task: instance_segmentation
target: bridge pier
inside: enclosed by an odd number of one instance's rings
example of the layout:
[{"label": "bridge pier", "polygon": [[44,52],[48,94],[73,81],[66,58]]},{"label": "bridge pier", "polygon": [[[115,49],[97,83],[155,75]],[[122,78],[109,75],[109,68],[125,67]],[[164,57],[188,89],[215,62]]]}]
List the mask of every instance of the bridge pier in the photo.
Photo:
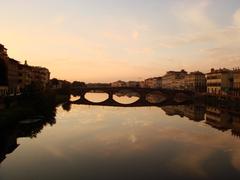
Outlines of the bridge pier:
[{"label": "bridge pier", "polygon": [[112,99],[113,101],[113,98],[114,92],[106,92],[108,95],[109,96],[108,99]]}]

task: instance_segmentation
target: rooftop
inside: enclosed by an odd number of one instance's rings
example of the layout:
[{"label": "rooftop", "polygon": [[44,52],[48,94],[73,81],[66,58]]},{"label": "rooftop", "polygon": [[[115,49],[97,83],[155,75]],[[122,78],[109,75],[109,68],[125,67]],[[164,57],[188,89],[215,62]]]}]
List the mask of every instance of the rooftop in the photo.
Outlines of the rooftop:
[{"label": "rooftop", "polygon": [[8,50],[3,46],[5,45],[0,44],[0,49],[1,51],[4,50]]},{"label": "rooftop", "polygon": [[161,80],[163,78],[161,77],[151,77],[153,78],[149,78],[145,80],[155,80],[153,79]]},{"label": "rooftop", "polygon": [[193,71],[195,72],[190,72],[190,75],[203,75],[205,74],[199,71]]},{"label": "rooftop", "polygon": [[224,68],[216,69],[212,68],[211,70],[212,71],[206,74],[210,74],[221,73],[227,73],[232,72],[232,70]]},{"label": "rooftop", "polygon": [[181,71],[168,71],[167,74],[181,73],[187,73],[187,70],[186,72],[183,68]]}]

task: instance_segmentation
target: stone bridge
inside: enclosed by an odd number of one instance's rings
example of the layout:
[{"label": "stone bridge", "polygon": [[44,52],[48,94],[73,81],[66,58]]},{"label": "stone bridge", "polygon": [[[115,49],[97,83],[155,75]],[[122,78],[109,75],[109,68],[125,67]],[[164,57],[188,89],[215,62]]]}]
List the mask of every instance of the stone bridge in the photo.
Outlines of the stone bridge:
[{"label": "stone bridge", "polygon": [[[133,107],[152,106],[156,106],[160,107],[164,106],[173,105],[183,104],[192,100],[194,93],[190,91],[180,90],[165,89],[161,88],[155,89],[146,88],[132,87],[86,87],[82,88],[72,89],[72,94],[76,96],[81,96],[78,100],[70,102],[73,104],[94,105],[103,106],[128,107]],[[121,93],[122,92],[127,92],[136,93],[138,96],[140,98],[136,101],[132,103],[128,104],[123,104],[118,102],[114,100],[113,95],[117,93]],[[108,94],[108,98],[104,101],[100,102],[93,102],[85,98],[86,93],[90,93],[88,92],[102,92]],[[164,98],[164,100],[160,102],[155,103],[151,102],[148,101],[146,97],[151,94],[155,94],[153,93],[160,93]]]}]

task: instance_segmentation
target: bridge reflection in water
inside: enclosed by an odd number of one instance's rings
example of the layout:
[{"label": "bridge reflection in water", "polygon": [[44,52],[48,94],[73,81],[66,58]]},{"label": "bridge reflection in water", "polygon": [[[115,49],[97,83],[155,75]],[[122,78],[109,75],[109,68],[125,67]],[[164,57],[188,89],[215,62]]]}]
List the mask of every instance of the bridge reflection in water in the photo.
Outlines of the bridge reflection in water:
[{"label": "bridge reflection in water", "polygon": [[[64,103],[62,106],[63,109],[67,111],[71,111],[71,105],[79,104],[86,105],[110,106],[127,107],[157,106],[161,107],[162,110],[169,116],[175,116],[186,117],[190,120],[203,123],[208,125],[213,128],[220,130],[221,132],[230,131],[233,136],[240,137],[240,113],[239,109],[226,108],[202,103],[191,103],[186,101],[182,102],[177,102],[173,100],[169,101],[166,99],[162,100],[162,94],[154,94],[153,92],[153,96],[148,97],[153,102],[157,102],[156,104],[152,103],[147,100],[143,100],[134,102],[130,104],[122,104],[113,100],[113,94],[110,95],[110,101],[108,98],[106,101],[98,103],[91,102],[84,98],[81,98],[71,102]],[[56,123],[55,118],[55,107],[51,111],[53,112],[52,115],[38,122],[30,124],[18,123],[7,126],[0,124],[0,163],[5,159],[7,154],[11,154],[19,145],[17,141],[18,138],[25,137],[35,138],[47,124],[53,125]],[[130,97],[135,96],[140,96],[135,93],[123,92],[118,91],[117,96],[122,97],[126,96]],[[87,93],[89,91],[85,91],[82,95]],[[19,120],[20,122],[24,122],[24,120]],[[158,103],[160,98],[161,103]],[[145,92],[144,95],[149,94]]]}]

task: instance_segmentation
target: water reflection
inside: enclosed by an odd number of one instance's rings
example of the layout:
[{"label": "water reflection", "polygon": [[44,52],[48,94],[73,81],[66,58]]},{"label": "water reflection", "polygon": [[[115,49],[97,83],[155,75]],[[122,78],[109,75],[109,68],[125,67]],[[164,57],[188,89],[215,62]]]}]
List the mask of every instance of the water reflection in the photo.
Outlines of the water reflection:
[{"label": "water reflection", "polygon": [[146,96],[146,100],[151,103],[155,104],[156,103],[160,103],[166,100],[166,97],[162,94],[158,92],[154,93],[155,92],[151,93]]},{"label": "water reflection", "polygon": [[[11,124],[1,124],[0,129],[0,164],[6,157],[6,155],[11,153],[20,145],[16,142],[18,138],[27,138],[25,137],[32,138],[36,138],[38,133],[41,133],[42,129],[48,124],[52,126],[56,123],[55,116],[54,112],[56,111],[53,108],[53,116],[46,117],[42,116],[41,119],[38,119],[38,121],[34,121],[34,119],[23,119],[18,122],[19,123]],[[40,118],[38,117],[31,117],[33,118]]]},{"label": "water reflection", "polygon": [[205,105],[201,104],[188,104],[186,105],[169,106],[163,107],[162,108],[166,113],[166,114],[170,116],[179,115],[181,117],[186,117],[190,120],[196,121],[200,121],[204,120],[205,116],[205,109],[206,109]]},{"label": "water reflection", "polygon": [[[239,137],[240,127],[240,112],[237,108],[222,107],[201,103],[194,103],[175,106],[128,108],[76,105],[65,103],[60,107],[49,108],[50,116],[44,115],[44,119],[27,123],[32,117],[21,119],[21,123],[8,125],[0,124],[0,155],[2,162],[0,170],[0,176],[4,179],[36,179],[36,177],[44,179],[162,179],[238,179],[240,175],[240,155],[239,151],[240,145]],[[126,98],[129,103],[124,94],[118,94],[118,97]],[[45,126],[49,124],[55,126]],[[25,139],[20,137],[30,137]]]},{"label": "water reflection", "polygon": [[108,94],[106,93],[100,93],[95,92],[91,93],[86,93],[85,98],[90,101],[92,102],[96,102],[97,103],[102,102],[108,99]]},{"label": "water reflection", "polygon": [[126,92],[122,91],[124,92],[120,92],[113,95],[113,99],[117,102],[121,103],[122,104],[131,104],[135,102],[139,99],[139,95],[138,93],[130,92]]}]

